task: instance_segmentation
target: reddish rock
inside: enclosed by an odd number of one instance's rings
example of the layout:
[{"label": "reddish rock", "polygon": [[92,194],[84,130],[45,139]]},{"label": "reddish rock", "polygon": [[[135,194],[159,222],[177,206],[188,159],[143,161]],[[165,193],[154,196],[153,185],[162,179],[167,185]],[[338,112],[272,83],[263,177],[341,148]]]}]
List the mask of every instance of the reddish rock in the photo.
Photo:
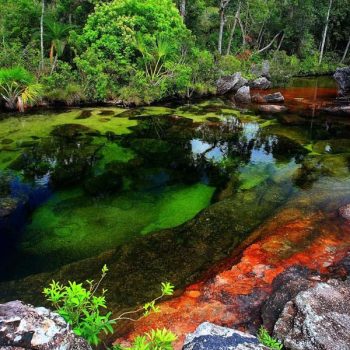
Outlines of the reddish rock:
[{"label": "reddish rock", "polygon": [[254,94],[252,97],[252,102],[255,103],[261,104],[265,103],[265,101],[262,95],[258,93],[259,94]]}]

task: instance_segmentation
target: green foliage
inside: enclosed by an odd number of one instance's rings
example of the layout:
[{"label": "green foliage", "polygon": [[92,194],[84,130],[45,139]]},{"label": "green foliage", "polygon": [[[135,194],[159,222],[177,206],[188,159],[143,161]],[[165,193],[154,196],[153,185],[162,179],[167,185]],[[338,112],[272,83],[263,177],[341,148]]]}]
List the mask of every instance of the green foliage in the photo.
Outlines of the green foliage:
[{"label": "green foliage", "polygon": [[130,85],[132,90],[137,90],[135,79],[141,76],[135,72],[142,71],[149,80],[150,85],[158,86],[160,83],[159,78],[170,74],[166,67],[166,62],[177,62],[181,54],[181,47],[189,38],[189,33],[184,25],[178,12],[171,0],[148,0],[140,2],[139,0],[115,0],[108,3],[103,3],[96,5],[95,12],[89,17],[82,34],[73,36],[79,55],[76,59],[77,66],[85,73],[90,97],[97,99],[106,99],[116,94],[120,87],[132,81]]},{"label": "green foliage", "polygon": [[106,276],[108,269],[105,264],[102,270],[102,274],[100,280],[96,283],[92,280],[87,282],[87,288],[75,282],[70,282],[65,286],[53,280],[49,287],[45,288],[43,292],[48,301],[50,301],[57,312],[64,318],[66,322],[70,324],[75,334],[84,338],[91,344],[96,345],[100,342],[99,336],[102,331],[106,333],[113,333],[112,325],[116,322],[111,319],[111,311],[103,315],[101,311],[107,308],[105,296],[106,290],[103,289],[101,295],[96,295],[102,281]]},{"label": "green foliage", "polygon": [[6,68],[0,69],[0,95],[5,102],[6,106],[10,109],[16,109],[16,107],[21,111],[23,111],[25,106],[33,103],[41,97],[42,93],[42,86],[35,81],[35,78],[32,74],[22,67],[15,67],[11,68]]},{"label": "green foliage", "polygon": [[86,100],[85,90],[81,83],[77,72],[73,70],[71,66],[65,62],[58,60],[57,63],[57,67],[53,73],[47,76],[42,77],[41,81],[45,88],[44,96],[48,101],[53,102],[58,101],[66,103],[68,105],[76,104]]},{"label": "green foliage", "polygon": [[177,338],[175,334],[170,331],[166,329],[158,329],[156,330],[152,330],[144,335],[136,337],[131,347],[123,348],[119,346],[115,346],[112,350],[173,350],[172,344]]},{"label": "green foliage", "polygon": [[288,81],[292,77],[298,74],[300,70],[300,60],[294,55],[290,56],[289,57],[285,51],[277,51],[273,56],[270,62],[270,70],[272,81],[274,85],[282,85]]},{"label": "green foliage", "polygon": [[240,60],[236,57],[232,55],[226,55],[220,57],[217,64],[218,64],[218,69],[220,73],[220,75],[229,75],[239,71],[241,71],[242,65]]},{"label": "green foliage", "polygon": [[283,348],[283,344],[279,342],[276,338],[271,337],[266,329],[262,326],[261,326],[258,333],[258,340],[264,345],[274,350],[282,350]]},{"label": "green foliage", "polygon": [[[346,63],[350,60],[350,52],[346,55],[345,48],[349,40],[349,24],[350,8],[346,1],[333,1],[325,44],[325,51],[321,65],[319,54],[329,4],[329,0],[281,1],[271,0],[229,1],[225,8],[223,28],[223,53],[227,52],[229,42],[232,55],[220,56],[217,51],[220,23],[219,0],[194,0],[186,2],[186,15],[183,19],[178,12],[182,0],[90,0],[86,1],[68,0],[46,1],[44,9],[44,69],[39,69],[41,60],[40,29],[42,2],[38,0],[0,0],[0,68],[22,67],[40,79],[45,88],[45,96],[48,101],[61,101],[72,104],[87,100],[93,102],[121,99],[128,104],[147,104],[172,96],[191,97],[215,93],[215,82],[219,76],[241,71],[246,78],[255,78],[251,72],[252,66],[269,59],[274,85],[282,85],[293,75],[331,74],[341,62]],[[58,77],[62,77],[62,63],[68,65],[73,77],[58,82]],[[12,101],[5,103],[9,106],[19,102],[13,87],[5,94],[13,96]],[[240,3],[239,21],[235,18]]]},{"label": "green foliage", "polygon": [[[166,296],[171,296],[174,291],[174,286],[170,283],[166,282],[161,284],[161,295],[153,300],[147,303],[137,310],[124,312],[117,317],[113,319],[111,312],[107,312],[106,294],[107,290],[103,289],[99,295],[98,292],[101,284],[108,272],[108,268],[104,264],[100,279],[96,282],[92,280],[86,280],[86,288],[82,283],[78,283],[69,281],[67,286],[53,280],[49,287],[44,288],[43,293],[48,301],[52,304],[58,314],[62,316],[66,322],[70,324],[75,334],[84,338],[92,345],[98,345],[100,342],[100,335],[103,331],[106,334],[113,333],[113,326],[117,321],[124,320],[136,321],[148,315],[153,312],[159,312],[156,302]],[[152,331],[139,339],[139,344],[143,346],[134,349],[145,349],[164,350],[171,349],[171,344],[176,338],[172,333],[164,329],[160,330]],[[137,315],[142,313],[139,318],[132,318],[131,315]]]}]

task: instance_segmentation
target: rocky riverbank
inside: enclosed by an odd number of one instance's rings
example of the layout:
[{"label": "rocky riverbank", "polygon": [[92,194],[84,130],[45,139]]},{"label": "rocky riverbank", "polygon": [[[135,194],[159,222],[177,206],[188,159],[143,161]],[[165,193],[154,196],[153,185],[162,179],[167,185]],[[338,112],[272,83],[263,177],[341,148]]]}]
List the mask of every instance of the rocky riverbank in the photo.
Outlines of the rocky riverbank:
[{"label": "rocky riverbank", "polygon": [[[345,279],[349,272],[350,222],[342,216],[344,208],[339,211],[331,196],[320,198],[316,185],[311,194],[311,201],[302,195],[296,197],[267,222],[260,227],[241,245],[246,247],[242,255],[233,254],[231,258],[213,270],[211,275],[204,281],[188,286],[182,295],[161,305],[161,312],[137,323],[132,332],[123,340],[127,341],[151,328],[169,328],[180,337],[175,349],[181,349],[186,334],[193,332],[202,323],[208,321],[219,325],[255,334],[262,323],[269,331],[274,331],[277,319],[283,318],[276,334],[289,346],[292,334],[298,330],[287,329],[288,315],[283,310],[289,301],[294,308],[301,306],[294,300],[300,292],[317,287],[314,293],[319,294],[319,289],[331,278]],[[347,300],[345,291],[338,299],[328,300],[331,304],[329,312],[338,312],[336,306],[343,297]],[[313,348],[291,347],[289,349],[331,349],[326,347]],[[307,317],[295,312],[296,318]],[[333,187],[332,194],[336,196],[337,189]],[[326,208],[325,212],[320,212],[319,207]],[[338,288],[331,282],[329,288]],[[335,323],[331,325],[335,329],[340,326]]]}]

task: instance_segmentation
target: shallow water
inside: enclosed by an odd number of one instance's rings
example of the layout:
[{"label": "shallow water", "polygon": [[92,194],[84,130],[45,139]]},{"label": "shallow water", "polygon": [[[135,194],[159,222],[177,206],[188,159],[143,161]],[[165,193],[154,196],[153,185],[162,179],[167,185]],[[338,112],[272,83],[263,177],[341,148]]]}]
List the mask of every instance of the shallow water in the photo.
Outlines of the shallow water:
[{"label": "shallow water", "polygon": [[[297,106],[286,113],[278,115],[260,115],[253,111],[238,109],[228,100],[214,99],[181,106],[171,105],[126,110],[119,108],[96,108],[74,109],[56,112],[48,111],[23,116],[0,115],[0,194],[3,207],[10,208],[11,214],[0,219],[0,246],[2,259],[0,279],[11,280],[41,272],[52,271],[69,263],[92,257],[164,229],[176,227],[187,222],[213,203],[218,202],[213,224],[222,235],[231,235],[229,245],[233,246],[243,239],[251,229],[262,223],[275,209],[270,199],[265,199],[266,193],[277,198],[276,206],[284,203],[295,193],[311,191],[313,184],[323,178],[337,182],[350,180],[350,126],[346,120],[309,112],[309,99],[318,104],[333,102],[337,93],[331,80],[304,79],[283,90],[289,106]],[[197,263],[193,270],[224,257],[222,251],[213,257],[203,255],[203,262]],[[227,213],[240,207],[243,215],[236,224]],[[166,254],[181,254],[182,241],[181,233],[173,232],[171,238],[177,240],[179,251]],[[164,273],[172,274],[175,266],[164,266]],[[193,273],[189,256],[188,270],[184,280]],[[193,243],[199,251],[203,242],[196,238]],[[192,227],[197,227],[194,219]]]}]

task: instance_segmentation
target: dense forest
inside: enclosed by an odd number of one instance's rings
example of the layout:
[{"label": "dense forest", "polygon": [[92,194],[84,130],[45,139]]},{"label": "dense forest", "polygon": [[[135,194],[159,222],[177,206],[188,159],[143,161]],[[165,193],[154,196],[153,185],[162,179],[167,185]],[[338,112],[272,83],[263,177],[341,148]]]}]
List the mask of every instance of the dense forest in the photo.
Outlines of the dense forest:
[{"label": "dense forest", "polygon": [[331,73],[337,66],[349,63],[350,29],[350,0],[177,0],[114,0],[110,1],[88,0],[0,0],[0,80],[2,104],[8,108],[24,110],[25,106],[38,102],[73,104],[87,102],[120,101],[133,104],[149,103],[172,96],[187,97],[205,95],[215,92],[215,82],[218,77],[240,71],[248,77],[253,77],[256,70],[268,60],[274,84],[280,84],[290,76],[324,74]]}]

